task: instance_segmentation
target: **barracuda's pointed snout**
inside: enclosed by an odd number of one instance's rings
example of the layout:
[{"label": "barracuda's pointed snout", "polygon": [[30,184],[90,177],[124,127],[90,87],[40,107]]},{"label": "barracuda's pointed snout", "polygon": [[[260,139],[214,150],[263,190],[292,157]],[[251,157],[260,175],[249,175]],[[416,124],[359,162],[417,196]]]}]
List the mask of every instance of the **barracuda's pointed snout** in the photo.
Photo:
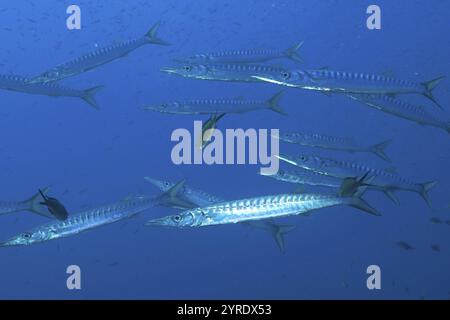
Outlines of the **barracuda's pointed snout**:
[{"label": "barracuda's pointed snout", "polygon": [[149,220],[143,225],[148,226],[171,226],[173,225],[168,222],[171,220],[167,218],[169,217],[164,217],[162,218],[157,218]]},{"label": "barracuda's pointed snout", "polygon": [[173,67],[163,67],[159,70],[162,72],[171,73],[176,73],[177,71],[177,69]]}]

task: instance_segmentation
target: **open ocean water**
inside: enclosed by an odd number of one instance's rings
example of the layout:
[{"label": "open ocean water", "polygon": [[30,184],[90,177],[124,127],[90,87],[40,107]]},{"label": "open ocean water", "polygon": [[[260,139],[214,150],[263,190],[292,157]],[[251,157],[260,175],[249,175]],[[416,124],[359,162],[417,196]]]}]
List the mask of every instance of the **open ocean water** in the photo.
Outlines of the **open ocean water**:
[{"label": "open ocean water", "polygon": [[[291,69],[324,69],[381,74],[417,82],[450,75],[449,1],[364,1],[282,1],[252,0],[230,1],[133,0],[85,1],[20,0],[0,2],[0,74],[34,77],[55,66],[100,48],[143,36],[151,26],[160,21],[158,36],[170,45],[144,45],[124,57],[57,82],[67,87],[81,89],[104,86],[96,95],[98,111],[79,98],[55,97],[0,90],[0,177],[1,183],[0,202],[25,200],[42,188],[50,185],[49,195],[61,201],[71,215],[138,195],[158,195],[160,191],[146,180],[145,176],[176,182],[184,179],[188,185],[227,200],[293,192],[326,192],[324,188],[307,186],[303,188],[258,175],[261,164],[229,165],[175,165],[171,159],[173,131],[181,127],[193,132],[194,120],[208,120],[208,115],[176,115],[142,110],[143,106],[172,100],[244,98],[265,100],[283,89],[280,103],[287,116],[267,110],[225,115],[218,123],[218,129],[278,129],[282,132],[307,132],[339,137],[351,137],[367,146],[392,139],[386,150],[391,164],[369,153],[352,153],[306,147],[280,142],[280,152],[290,154],[305,153],[358,162],[422,182],[438,181],[430,193],[431,209],[417,193],[398,191],[398,206],[380,192],[367,191],[363,198],[381,213],[379,217],[345,206],[320,209],[307,216],[293,216],[275,220],[279,224],[297,226],[284,235],[285,249],[281,251],[268,231],[242,224],[180,229],[143,226],[147,220],[174,214],[180,210],[159,206],[146,210],[131,218],[65,238],[36,244],[0,248],[0,299],[450,299],[450,196],[450,134],[441,129],[421,125],[368,107],[341,94],[326,94],[268,83],[250,83],[190,79],[161,72],[161,68],[176,64],[175,59],[193,54],[246,49],[286,49],[304,40],[299,52],[303,63],[281,58],[261,63]],[[52,220],[27,211],[0,215],[0,242]],[[424,96],[408,94],[395,97],[423,107],[442,121],[450,121],[450,81],[446,78],[432,91],[443,112]],[[81,10],[81,29],[69,30],[66,25],[68,5],[77,4]],[[368,30],[366,8],[375,3],[381,10],[381,29]],[[68,290],[66,268],[75,264],[81,271],[81,290]],[[378,265],[381,288],[369,290],[367,267]],[[279,163],[282,169],[296,169],[285,163]]]}]

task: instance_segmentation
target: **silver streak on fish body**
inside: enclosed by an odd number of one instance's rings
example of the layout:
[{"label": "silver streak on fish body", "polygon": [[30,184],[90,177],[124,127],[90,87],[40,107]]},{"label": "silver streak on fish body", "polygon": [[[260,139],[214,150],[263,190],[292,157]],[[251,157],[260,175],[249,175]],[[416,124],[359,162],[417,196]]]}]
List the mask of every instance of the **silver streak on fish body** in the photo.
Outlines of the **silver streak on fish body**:
[{"label": "silver streak on fish body", "polygon": [[435,103],[438,107],[442,108],[433,96],[432,91],[444,77],[439,77],[432,80],[420,83],[388,77],[381,75],[341,71],[321,70],[294,70],[292,71],[284,70],[277,74],[268,74],[267,76],[255,75],[256,79],[273,83],[287,86],[332,93],[353,93],[376,94],[394,95],[401,94],[419,94],[423,95]]},{"label": "silver streak on fish body", "polygon": [[161,71],[171,74],[175,74],[184,77],[205,80],[212,80],[238,82],[264,82],[256,78],[259,76],[262,77],[268,77],[275,76],[283,72],[287,72],[283,68],[267,65],[243,64],[191,64],[193,63],[170,67],[161,68]]},{"label": "silver streak on fish body", "polygon": [[77,58],[57,66],[30,80],[29,83],[44,83],[56,81],[82,73],[90,70],[119,58],[123,57],[140,47],[147,44],[152,44],[167,45],[166,42],[158,38],[156,34],[160,24],[158,21],[142,38],[134,39],[99,48],[94,51],[83,55]]},{"label": "silver streak on fish body", "polygon": [[374,154],[386,161],[390,162],[390,160],[385,153],[384,149],[387,147],[391,140],[384,141],[374,145],[369,146],[360,144],[351,138],[330,136],[316,133],[294,132],[285,132],[280,134],[278,138],[282,141],[297,144],[304,146],[316,147],[326,149],[353,152],[369,152]]},{"label": "silver streak on fish body", "polygon": [[278,103],[283,92],[279,92],[266,101],[260,100],[246,100],[242,98],[226,99],[202,99],[182,101],[172,101],[156,105],[144,106],[142,109],[156,111],[161,113],[178,114],[209,114],[232,113],[241,113],[263,109],[269,109],[278,113],[284,114],[284,112]]},{"label": "silver streak on fish body", "polygon": [[84,90],[79,90],[61,86],[57,84],[49,83],[30,83],[28,79],[20,76],[12,75],[0,75],[0,89],[25,93],[30,94],[43,95],[57,97],[74,97],[82,99],[94,108],[99,109],[95,99],[95,95],[103,86],[98,86]]},{"label": "silver streak on fish body", "polygon": [[[195,189],[185,184],[178,192],[176,199],[182,199],[183,201],[193,203],[194,205],[190,207],[183,207],[178,205],[178,203],[168,203],[167,206],[179,209],[190,209],[208,206],[217,203],[225,202],[225,200],[198,189]],[[282,225],[270,220],[262,220],[260,221],[249,221],[245,223],[251,227],[258,228],[266,231],[270,233],[276,242],[280,250],[284,251],[285,246],[284,241],[284,235],[296,227],[293,225]],[[165,181],[149,177],[145,177],[146,180],[164,192],[176,185],[173,182]]]},{"label": "silver streak on fish body", "polygon": [[132,217],[137,214],[158,205],[163,205],[174,200],[171,199],[175,197],[184,183],[183,181],[173,186],[170,190],[161,195],[152,197],[148,196],[137,196],[125,199],[119,202],[93,209],[69,216],[67,220],[61,221],[57,221],[42,225],[31,230],[20,234],[0,244],[0,246],[5,246],[28,245],[66,237],[78,234],[85,231]]},{"label": "silver streak on fish body", "polygon": [[294,165],[323,174],[341,178],[360,176],[365,173],[368,173],[375,178],[370,185],[374,187],[378,186],[392,201],[397,202],[392,192],[395,190],[402,190],[415,192],[421,195],[428,205],[431,207],[428,192],[436,183],[435,181],[423,183],[418,183],[406,178],[400,176],[390,170],[384,170],[373,168],[354,162],[337,160],[328,158],[304,154],[298,156],[280,155],[279,159]]},{"label": "silver streak on fish body", "polygon": [[298,51],[302,46],[304,42],[301,42],[286,50],[234,50],[211,53],[203,53],[197,54],[184,58],[176,59],[177,62],[190,63],[249,63],[264,62],[275,59],[286,58],[298,62],[302,62],[302,59],[298,56]]},{"label": "silver streak on fish body", "polygon": [[344,197],[336,195],[314,194],[283,194],[251,198],[220,203],[193,209],[175,215],[149,220],[145,225],[152,226],[162,226],[182,228],[187,227],[200,227],[225,224],[237,223],[284,217],[309,213],[310,211],[334,206],[347,205],[360,209],[374,215],[380,214],[363,200],[359,193],[353,197],[348,196]]},{"label": "silver streak on fish body", "polygon": [[350,94],[346,94],[350,98],[373,108],[398,117],[415,122],[421,125],[425,125],[443,129],[448,133],[450,133],[450,121],[444,121],[428,112],[425,107],[418,105],[414,105],[400,99],[385,95]]},{"label": "silver streak on fish body", "polygon": [[277,173],[272,175],[260,174],[280,181],[297,184],[316,186],[335,188],[337,189],[341,187],[343,180],[344,179],[332,176],[319,173],[314,171],[301,168],[296,169],[298,170],[285,170],[279,169]]},{"label": "silver streak on fish body", "polygon": [[[31,212],[50,218],[54,218],[48,211],[46,207],[42,206],[41,203],[44,200],[39,192],[28,199],[24,201],[14,202],[10,202],[0,201],[0,215],[18,212],[23,211],[27,211]],[[44,195],[48,192],[49,188],[45,188],[41,190]]]}]

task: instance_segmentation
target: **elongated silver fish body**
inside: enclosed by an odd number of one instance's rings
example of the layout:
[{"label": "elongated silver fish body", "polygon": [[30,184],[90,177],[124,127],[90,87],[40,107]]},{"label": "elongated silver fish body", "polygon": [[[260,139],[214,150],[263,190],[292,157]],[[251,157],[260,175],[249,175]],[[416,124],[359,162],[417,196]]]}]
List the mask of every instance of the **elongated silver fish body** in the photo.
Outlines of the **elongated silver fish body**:
[{"label": "elongated silver fish body", "polygon": [[351,138],[345,137],[340,137],[325,135],[317,133],[295,132],[284,132],[279,134],[278,138],[282,141],[297,144],[304,146],[315,147],[332,150],[351,152],[366,152],[375,154],[385,161],[390,161],[384,151],[385,147],[391,142],[389,140],[373,145],[364,145]]},{"label": "elongated silver fish body", "polygon": [[172,114],[209,114],[234,113],[241,113],[263,109],[269,109],[279,113],[284,113],[278,103],[278,102],[283,92],[279,92],[269,99],[267,100],[248,100],[243,98],[225,99],[202,99],[182,101],[173,101],[164,103],[157,105],[152,105],[144,106],[143,109]]},{"label": "elongated silver fish body", "polygon": [[362,175],[367,174],[374,177],[373,181],[371,181],[371,185],[380,187],[386,190],[400,190],[411,191],[419,193],[425,200],[430,205],[427,192],[437,183],[433,182],[420,183],[416,182],[411,179],[403,177],[389,170],[385,170],[369,167],[362,164],[349,161],[338,160],[322,157],[303,154],[299,156],[291,156],[283,154],[279,156],[280,159],[294,165],[323,174],[340,178],[364,176]]},{"label": "elongated silver fish body", "polygon": [[116,222],[133,216],[141,212],[151,208],[158,204],[158,198],[143,196],[139,196],[112,204],[82,212],[81,213],[69,216],[67,220],[48,223],[23,233],[0,244],[0,246],[31,245],[32,244],[57,239],[74,235],[95,228]]},{"label": "elongated silver fish body", "polygon": [[237,50],[231,50],[212,53],[202,53],[183,58],[177,59],[178,62],[193,63],[247,63],[264,62],[275,59],[286,58],[299,62],[302,62],[297,52],[299,48],[304,44],[300,42],[288,50],[271,50],[265,49],[259,50],[255,49]]},{"label": "elongated silver fish body", "polygon": [[30,80],[30,83],[44,83],[56,81],[82,73],[88,71],[117,59],[125,56],[140,47],[147,44],[156,44],[167,45],[164,41],[156,37],[156,33],[159,26],[159,22],[151,28],[145,36],[135,39],[125,41],[99,48],[93,51],[59,65]]},{"label": "elongated silver fish body", "polygon": [[360,199],[348,197],[341,197],[333,195],[313,194],[283,194],[279,195],[275,195],[252,198],[226,202],[211,205],[186,211],[178,215],[171,216],[150,220],[145,225],[152,225],[178,227],[200,227],[234,223],[284,217],[292,215],[297,215],[309,212],[317,209],[347,204],[350,205],[357,205],[353,202]]},{"label": "elongated silver fish body", "polygon": [[427,110],[424,106],[414,105],[403,100],[385,95],[377,95],[355,94],[347,94],[350,98],[373,108],[398,117],[415,122],[422,125],[426,125],[442,129],[450,133],[450,121],[444,121],[430,113]]},{"label": "elongated silver fish body", "polygon": [[[194,204],[200,207],[210,205],[214,203],[217,203],[225,201],[224,199],[208,193],[202,190],[190,187],[185,183],[179,191],[177,196]],[[174,187],[176,183],[168,181],[162,180],[157,179],[149,177],[145,177],[145,181],[146,180],[155,186],[160,190],[164,192],[169,190]]]},{"label": "elongated silver fish body", "polygon": [[300,168],[297,170],[285,170],[279,169],[276,174],[268,175],[264,175],[276,180],[296,184],[327,187],[334,188],[340,188],[342,184],[343,179],[336,177],[315,172],[315,171]]},{"label": "elongated silver fish body", "polygon": [[178,65],[178,66],[162,68],[161,71],[172,74],[175,74],[184,77],[205,80],[215,80],[237,82],[262,82],[254,76],[268,77],[279,74],[284,70],[283,68],[265,65],[245,64],[216,64],[218,63],[210,64],[194,64],[190,64]]},{"label": "elongated silver fish body", "polygon": [[94,95],[102,87],[99,86],[84,90],[80,90],[66,87],[57,84],[49,83],[30,83],[29,79],[15,75],[0,75],[0,89],[38,95],[42,95],[56,97],[74,97],[82,99],[93,107],[98,108]]},{"label": "elongated silver fish body", "polygon": [[27,201],[13,202],[4,202],[0,201],[0,215],[6,214],[23,211],[29,211],[31,207],[29,202]]},{"label": "elongated silver fish body", "polygon": [[[264,230],[270,233],[276,242],[280,250],[283,251],[285,246],[284,241],[284,235],[296,228],[294,225],[287,225],[279,224],[269,219],[267,220],[249,221],[245,222],[248,226]],[[203,207],[218,203],[226,202],[226,200],[198,189],[193,188],[185,184],[182,189],[178,193],[178,197],[187,202],[190,202],[199,207]],[[144,178],[164,192],[173,187],[176,183],[148,177]],[[171,205],[170,207],[179,208],[176,203]]]},{"label": "elongated silver fish body", "polygon": [[321,70],[284,70],[277,74],[273,73],[263,76],[255,74],[254,78],[264,81],[286,86],[333,93],[382,94],[388,95],[407,94],[418,94],[423,95],[435,103],[438,107],[442,108],[432,95],[432,91],[444,77],[439,77],[435,79],[421,83],[373,74],[341,71]]}]

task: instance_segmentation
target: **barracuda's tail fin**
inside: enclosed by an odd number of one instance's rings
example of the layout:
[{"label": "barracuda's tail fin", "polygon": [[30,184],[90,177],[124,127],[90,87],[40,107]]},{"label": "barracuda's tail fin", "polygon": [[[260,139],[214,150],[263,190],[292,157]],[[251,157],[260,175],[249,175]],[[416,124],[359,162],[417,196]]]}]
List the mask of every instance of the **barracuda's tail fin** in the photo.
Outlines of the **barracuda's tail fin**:
[{"label": "barracuda's tail fin", "polygon": [[[362,197],[367,188],[373,180],[375,176],[368,177],[368,172],[364,176],[355,178],[351,178],[345,179],[342,185],[340,192],[341,196],[345,196],[347,200],[347,204],[353,207],[366,212],[373,215],[380,216],[381,214],[374,208],[369,205]],[[351,183],[353,179],[353,184]]]},{"label": "barracuda's tail fin", "polygon": [[198,207],[198,206],[191,202],[183,199],[179,196],[180,191],[184,188],[185,180],[182,180],[173,186],[173,187],[159,195],[157,198],[158,205],[164,206],[181,208],[186,209],[190,209]]},{"label": "barracuda's tail fin", "polygon": [[279,104],[279,99],[280,101],[282,94],[283,96],[283,91],[281,91],[277,93],[268,100],[267,103],[270,109],[275,112],[279,113],[283,115],[287,115],[287,113],[283,110]]},{"label": "barracuda's tail fin", "polygon": [[428,193],[437,183],[436,181],[430,181],[432,182],[428,182],[420,184],[420,189],[419,193],[426,202],[429,207],[431,208],[431,204]]},{"label": "barracuda's tail fin", "polygon": [[102,85],[98,85],[100,86],[97,86],[84,90],[84,94],[82,97],[83,101],[84,100],[90,105],[96,109],[99,109],[99,107],[97,103],[95,98],[95,94],[101,89],[104,87]]},{"label": "barracuda's tail fin", "polygon": [[145,35],[145,37],[149,43],[163,45],[169,45],[167,42],[157,37],[157,32],[159,28],[160,24],[159,20],[157,23],[155,23]]},{"label": "barracuda's tail fin", "polygon": [[385,150],[385,148],[393,141],[391,140],[387,140],[383,142],[382,142],[371,147],[371,152],[372,152],[379,157],[384,160],[388,162],[391,162],[390,158],[386,155]]},{"label": "barracuda's tail fin", "polygon": [[281,251],[284,252],[285,248],[284,235],[289,232],[295,229],[297,227],[294,225],[283,225],[275,224],[274,222],[274,227],[272,231],[272,235],[278,246]]},{"label": "barracuda's tail fin", "polygon": [[298,51],[303,45],[304,44],[303,40],[292,47],[286,50],[286,56],[290,59],[294,61],[302,63],[303,61],[303,59],[299,56]]},{"label": "barracuda's tail fin", "polygon": [[34,195],[29,199],[25,201],[25,202],[28,206],[27,210],[34,213],[50,218],[54,218],[54,216],[48,211],[47,207],[41,205],[41,203],[44,199],[43,198],[48,192],[51,188],[47,187],[40,190]]},{"label": "barracuda's tail fin", "polygon": [[421,83],[425,88],[425,90],[422,94],[436,104],[439,108],[443,110],[443,108],[437,101],[434,97],[432,93],[432,90],[439,84],[441,80],[445,78],[444,76],[440,76],[440,77]]}]

